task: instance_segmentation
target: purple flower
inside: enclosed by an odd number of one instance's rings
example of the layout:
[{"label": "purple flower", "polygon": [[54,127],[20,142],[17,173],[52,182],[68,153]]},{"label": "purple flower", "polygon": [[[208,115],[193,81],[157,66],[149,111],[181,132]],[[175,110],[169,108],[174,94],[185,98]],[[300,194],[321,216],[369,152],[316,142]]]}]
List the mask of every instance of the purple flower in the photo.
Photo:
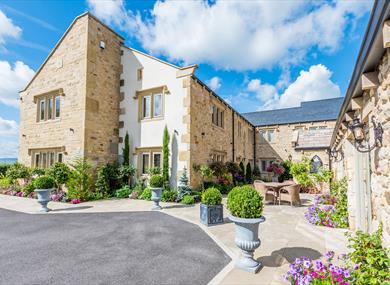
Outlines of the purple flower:
[{"label": "purple flower", "polygon": [[334,254],[334,251],[327,251],[325,254],[325,256],[327,260],[331,260],[334,256],[335,252]]},{"label": "purple flower", "polygon": [[309,267],[310,269],[311,264],[312,263],[308,260],[304,260],[303,265],[304,267],[308,269]]},{"label": "purple flower", "polygon": [[349,278],[351,275],[350,276],[350,272],[347,268],[346,271],[345,269],[343,273],[345,278]]},{"label": "purple flower", "polygon": [[315,268],[318,272],[319,271],[323,270],[324,266],[325,265],[321,262],[323,261],[318,260],[316,261],[315,262]]}]

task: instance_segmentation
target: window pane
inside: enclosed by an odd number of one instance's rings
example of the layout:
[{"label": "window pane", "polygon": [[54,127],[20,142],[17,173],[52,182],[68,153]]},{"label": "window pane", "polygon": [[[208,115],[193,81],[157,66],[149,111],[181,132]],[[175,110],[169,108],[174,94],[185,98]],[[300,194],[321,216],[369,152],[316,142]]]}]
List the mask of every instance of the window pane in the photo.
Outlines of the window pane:
[{"label": "window pane", "polygon": [[216,115],[217,111],[216,106],[213,106],[212,121],[213,124],[217,124],[216,119],[217,113]]},{"label": "window pane", "polygon": [[60,117],[60,96],[57,96],[55,99],[55,117],[58,118]]},{"label": "window pane", "polygon": [[52,152],[50,154],[49,166],[52,166],[54,163],[55,158],[55,154],[56,153]]},{"label": "window pane", "polygon": [[265,143],[266,141],[266,132],[265,131],[261,131],[260,134],[260,141],[261,143]]},{"label": "window pane", "polygon": [[48,100],[48,119],[52,119],[53,117],[53,99],[51,96]]},{"label": "window pane", "polygon": [[160,94],[155,94],[154,97],[154,117],[158,117],[162,115],[162,95]]},{"label": "window pane", "polygon": [[153,159],[153,167],[161,168],[161,154],[159,153],[155,153]]},{"label": "window pane", "polygon": [[150,114],[151,100],[151,96],[144,96],[143,99],[143,118],[150,118]]},{"label": "window pane", "polygon": [[142,157],[142,174],[146,174],[149,168],[149,154],[143,154]]},{"label": "window pane", "polygon": [[274,140],[274,131],[273,130],[269,130],[268,133],[268,140],[269,142],[273,142]]},{"label": "window pane", "polygon": [[35,162],[34,166],[37,167],[41,166],[40,165],[40,154],[38,153],[36,154],[35,155]]},{"label": "window pane", "polygon": [[221,111],[221,126],[223,129],[224,125],[224,113],[225,112]]},{"label": "window pane", "polygon": [[42,162],[41,166],[42,168],[46,168],[46,162],[47,154],[46,153],[42,153]]},{"label": "window pane", "polygon": [[63,161],[63,154],[62,153],[58,153],[58,160],[56,161],[61,162]]},{"label": "window pane", "polygon": [[267,162],[265,161],[261,161],[262,165],[261,169],[262,169],[263,172],[265,172],[267,167]]},{"label": "window pane", "polygon": [[45,118],[45,100],[41,100],[40,103],[40,120],[44,120]]}]

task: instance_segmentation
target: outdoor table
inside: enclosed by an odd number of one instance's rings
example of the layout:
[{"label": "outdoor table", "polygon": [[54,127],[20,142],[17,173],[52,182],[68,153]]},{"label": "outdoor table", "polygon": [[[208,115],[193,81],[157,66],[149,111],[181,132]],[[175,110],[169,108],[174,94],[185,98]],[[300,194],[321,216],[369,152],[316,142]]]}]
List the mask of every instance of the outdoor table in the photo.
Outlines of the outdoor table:
[{"label": "outdoor table", "polygon": [[293,181],[287,181],[283,182],[264,182],[263,184],[270,190],[274,191],[277,197],[279,198],[279,194],[281,189],[284,187],[295,184]]}]

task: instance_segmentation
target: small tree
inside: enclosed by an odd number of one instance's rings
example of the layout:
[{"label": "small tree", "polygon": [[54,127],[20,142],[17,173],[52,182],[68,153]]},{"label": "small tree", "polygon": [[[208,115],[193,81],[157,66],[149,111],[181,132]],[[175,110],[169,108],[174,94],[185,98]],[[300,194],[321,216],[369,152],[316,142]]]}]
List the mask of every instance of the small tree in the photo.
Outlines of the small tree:
[{"label": "small tree", "polygon": [[200,173],[200,174],[202,178],[202,191],[203,191],[205,187],[204,188],[205,179],[209,179],[209,178],[213,177],[214,173],[214,172],[209,166],[205,165],[200,165],[202,166],[194,166],[194,170]]},{"label": "small tree", "polygon": [[130,154],[129,137],[128,132],[126,132],[124,143],[123,154],[123,165],[129,165],[130,158]]},{"label": "small tree", "polygon": [[259,177],[260,175],[260,170],[257,164],[255,163],[252,175],[255,177]]},{"label": "small tree", "polygon": [[251,164],[248,162],[246,166],[246,174],[245,176],[246,182],[251,183],[252,181],[252,171]]},{"label": "small tree", "polygon": [[244,177],[245,177],[245,167],[242,161],[241,161],[239,165],[240,169],[240,173],[239,174]]},{"label": "small tree", "polygon": [[163,165],[162,174],[164,182],[164,186],[167,187],[169,184],[169,143],[170,139],[168,131],[167,126],[165,126],[163,136]]},{"label": "small tree", "polygon": [[190,195],[192,191],[191,187],[188,184],[189,178],[188,180],[187,174],[187,170],[184,166],[183,173],[179,180],[179,184],[177,190],[177,201],[181,201],[184,196],[186,195]]},{"label": "small tree", "polygon": [[83,201],[88,200],[90,193],[90,188],[92,185],[92,165],[84,158],[77,158],[74,162],[70,164],[72,170],[71,174],[67,183],[68,190],[68,194],[69,198],[76,199],[80,199]]}]

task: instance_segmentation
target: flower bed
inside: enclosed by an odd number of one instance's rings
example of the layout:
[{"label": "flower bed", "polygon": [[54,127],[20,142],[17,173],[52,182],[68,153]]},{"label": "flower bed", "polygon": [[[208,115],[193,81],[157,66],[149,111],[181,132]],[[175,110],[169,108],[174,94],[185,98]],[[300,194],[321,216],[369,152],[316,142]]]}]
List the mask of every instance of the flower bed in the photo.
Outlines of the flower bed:
[{"label": "flower bed", "polygon": [[331,194],[319,195],[315,197],[313,205],[311,206],[305,214],[305,218],[312,224],[334,228],[348,228],[347,196],[346,194],[347,188],[346,180],[344,179],[339,182],[333,183],[331,187]]},{"label": "flower bed", "polygon": [[[320,260],[311,260],[306,257],[301,258],[297,258],[294,263],[290,264],[289,270],[284,277],[286,281],[290,282],[291,285],[325,284],[330,284],[346,285],[353,284],[353,278],[352,276],[353,270],[347,266],[343,266],[335,265],[332,261],[334,257],[334,252],[330,251],[325,253],[326,261],[324,262]],[[339,257],[340,260],[345,260],[345,255]]]}]

